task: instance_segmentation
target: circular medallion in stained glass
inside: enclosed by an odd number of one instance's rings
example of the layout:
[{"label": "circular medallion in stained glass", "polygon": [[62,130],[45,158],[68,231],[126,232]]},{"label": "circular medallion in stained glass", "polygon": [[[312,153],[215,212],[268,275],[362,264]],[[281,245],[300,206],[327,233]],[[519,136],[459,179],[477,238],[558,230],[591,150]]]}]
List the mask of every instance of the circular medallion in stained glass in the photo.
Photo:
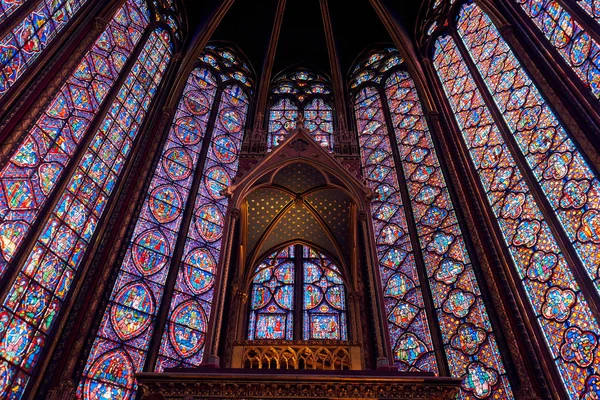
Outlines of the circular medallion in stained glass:
[{"label": "circular medallion in stained glass", "polygon": [[208,190],[210,195],[215,199],[222,199],[224,196],[220,193],[231,184],[231,179],[228,173],[224,168],[219,166],[209,168],[205,175],[205,184]]},{"label": "circular medallion in stained glass", "polygon": [[162,162],[163,163],[163,167],[169,177],[174,180],[183,180],[190,176],[192,169],[192,159],[188,152],[184,149],[179,147],[180,148],[173,148],[169,150],[164,154]]},{"label": "circular medallion in stained glass", "polygon": [[150,316],[154,311],[155,305],[149,288],[143,283],[139,282],[135,282],[127,285],[118,292],[110,311],[110,316],[111,322],[115,331],[121,340],[129,340],[141,334],[150,324],[152,320]]},{"label": "circular medallion in stained glass", "polygon": [[182,143],[182,144],[189,145],[195,144],[199,142],[201,138],[202,127],[200,125],[194,118],[190,117],[184,117],[180,118],[176,121],[173,129],[176,136]]},{"label": "circular medallion in stained glass", "polygon": [[131,254],[132,259],[137,269],[144,275],[151,275],[162,269],[167,262],[167,254],[169,254],[169,245],[167,239],[159,229],[149,230],[144,232],[135,239]]},{"label": "circular medallion in stained glass", "polygon": [[239,132],[242,128],[243,123],[242,118],[240,114],[237,110],[233,109],[224,109],[220,112],[219,119],[224,128],[230,133],[235,133]]},{"label": "circular medallion in stained glass", "polygon": [[214,258],[207,249],[197,248],[192,251],[187,257],[184,262],[184,278],[191,291],[195,294],[199,295],[205,293],[213,286],[214,278],[214,272],[216,264]]},{"label": "circular medallion in stained glass", "polygon": [[195,222],[196,228],[201,237],[210,242],[216,241],[221,238],[222,234],[224,219],[223,215],[219,209],[213,204],[208,204],[201,207],[199,211]]},{"label": "circular medallion in stained glass", "polygon": [[224,163],[231,163],[237,159],[237,154],[238,150],[236,145],[234,141],[229,137],[225,136],[218,136],[213,142],[213,152],[216,158],[220,161]]},{"label": "circular medallion in stained glass", "polygon": [[196,301],[190,300],[179,305],[173,312],[169,326],[169,338],[174,348],[181,357],[187,358],[193,355],[200,350],[204,343],[206,328],[207,324],[205,314],[200,304]]},{"label": "circular medallion in stained glass", "polygon": [[153,190],[149,202],[149,206],[150,210],[159,223],[169,223],[176,219],[181,214],[182,200],[180,194],[174,186],[170,185],[162,185]]},{"label": "circular medallion in stained glass", "polygon": [[191,113],[195,115],[200,116],[205,114],[209,112],[210,106],[210,102],[208,98],[201,92],[197,91],[191,91],[185,94],[184,103],[187,110]]}]

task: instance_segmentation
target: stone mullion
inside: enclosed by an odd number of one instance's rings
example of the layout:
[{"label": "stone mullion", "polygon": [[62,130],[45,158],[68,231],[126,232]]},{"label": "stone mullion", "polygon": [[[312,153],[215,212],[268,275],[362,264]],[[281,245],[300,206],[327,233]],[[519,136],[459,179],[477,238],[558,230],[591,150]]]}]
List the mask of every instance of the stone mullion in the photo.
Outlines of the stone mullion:
[{"label": "stone mullion", "polygon": [[440,372],[440,376],[450,376],[450,372],[443,342],[442,335],[434,303],[422,249],[413,211],[411,198],[409,193],[402,163],[402,159],[399,153],[399,145],[396,139],[395,131],[387,100],[387,96],[384,89],[381,86],[378,90],[382,102],[383,112],[387,128],[387,133],[390,144],[395,167],[395,172],[397,176],[404,209],[405,218],[408,226],[409,234],[414,255],[417,274],[418,274],[428,322],[437,363]]},{"label": "stone mullion", "polygon": [[[600,110],[598,106],[598,99],[593,96],[573,70],[553,46],[548,41],[544,35],[519,6],[512,4],[512,0],[499,3],[498,7],[514,20],[515,26],[504,23],[499,24],[492,18],[505,40],[514,51],[515,55],[526,68],[529,75],[551,105],[553,110],[566,126],[578,145],[580,146],[589,162],[600,171],[600,156],[596,150],[600,145]],[[516,26],[523,31],[523,35],[517,37],[515,33]]]},{"label": "stone mullion", "polygon": [[228,285],[231,266],[232,251],[236,230],[241,214],[239,209],[232,209],[231,199],[228,203],[228,209],[224,229],[223,244],[221,247],[221,254],[217,266],[218,270],[215,279],[216,286],[209,318],[209,326],[207,331],[203,364],[207,364],[216,366],[220,366],[219,350],[223,324],[223,316]]},{"label": "stone mullion", "polygon": [[[505,367],[512,384],[516,388],[515,393],[527,394],[526,398],[537,398],[533,391],[531,379],[528,373],[523,353],[527,349],[521,349],[515,335],[515,326],[509,315],[516,312],[514,318],[521,319],[514,297],[509,287],[504,269],[493,266],[506,264],[498,254],[483,219],[479,204],[487,199],[481,199],[470,186],[469,182],[465,180],[466,172],[461,160],[457,160],[453,157],[444,158],[448,154],[460,154],[455,146],[449,142],[444,134],[449,130],[446,123],[442,124],[440,114],[436,111],[431,111],[428,118],[432,141],[437,152],[441,170],[448,183],[447,187],[459,225],[465,234],[464,238],[467,249],[472,261],[473,270],[481,287],[481,294],[488,309],[488,314],[502,355],[511,354],[508,358],[504,356]],[[520,380],[520,385],[514,385],[514,379]],[[522,322],[519,323],[521,329],[518,333],[523,334]],[[499,321],[510,321],[510,324],[503,324]],[[471,199],[477,200],[473,203]]]},{"label": "stone mullion", "polygon": [[[527,332],[524,336],[529,338],[534,345],[535,357],[531,357],[530,361],[541,360],[541,366],[545,377],[550,377],[547,381],[552,387],[551,393],[564,393],[562,385],[556,383],[560,382],[560,377],[557,373],[553,360],[543,339],[543,334],[540,327],[535,322],[537,318],[530,305],[527,295],[516,270],[509,250],[503,239],[503,234],[498,225],[496,216],[489,202],[478,172],[472,162],[470,153],[460,128],[455,120],[453,111],[449,104],[449,100],[441,88],[442,86],[436,73],[432,72],[436,78],[439,94],[440,102],[444,105],[444,109],[451,128],[450,131],[453,135],[453,142],[458,144],[458,151],[461,155],[460,159],[465,160],[463,168],[467,181],[471,182],[470,186],[475,193],[474,199],[482,199],[479,209],[489,232],[489,236],[482,231],[483,237],[489,237],[494,246],[500,259],[500,265],[508,271],[506,275],[511,286],[511,290],[506,292],[516,293],[515,299],[517,304],[518,310],[522,310],[523,314],[522,323],[527,328]],[[476,214],[478,213],[477,207],[469,200],[468,205],[473,207]],[[517,326],[521,325],[518,317],[516,319]]]},{"label": "stone mullion", "polygon": [[[502,355],[510,353],[509,359],[504,358],[505,365],[509,378],[518,378],[522,383],[520,390],[524,393],[533,393],[531,380],[525,369],[525,361],[522,353],[518,347],[513,325],[501,325],[500,320],[509,321],[506,307],[501,295],[501,290],[495,277],[496,271],[491,270],[490,261],[501,264],[493,246],[490,254],[485,254],[481,236],[475,227],[474,218],[469,209],[465,192],[473,193],[468,183],[463,180],[464,174],[458,173],[454,158],[446,155],[457,154],[457,149],[449,147],[449,143],[445,139],[445,132],[449,130],[446,123],[442,124],[436,103],[435,73],[429,60],[415,57],[409,64],[419,64],[412,68],[412,77],[416,87],[430,132],[432,142],[436,150],[441,172],[447,183],[446,187],[449,193],[458,223],[464,233],[471,233],[463,237],[468,252],[471,258],[473,270],[482,289],[481,295],[488,309],[488,315],[496,336],[496,340]],[[506,278],[501,270],[502,280],[506,285]],[[508,296],[512,297],[512,292],[507,292]],[[516,367],[516,377],[514,369],[510,367]],[[514,306],[514,298],[511,302]]]},{"label": "stone mullion", "polygon": [[476,66],[457,32],[453,31],[452,36],[461,55],[467,66],[502,137],[531,192],[558,245],[578,283],[584,296],[588,301],[590,309],[596,319],[600,322],[600,296],[580,260],[542,189],[540,184],[535,177],[527,161],[504,119]]},{"label": "stone mullion", "polygon": [[[167,321],[174,289],[177,281],[187,240],[187,236],[193,221],[196,202],[200,187],[203,182],[204,169],[207,159],[208,152],[212,143],[212,139],[222,97],[223,90],[221,87],[213,101],[211,112],[207,124],[201,149],[195,169],[192,184],[190,188],[184,210],[180,227],[169,266],[169,272],[164,287],[162,298],[157,311],[153,334],[148,347],[148,353],[143,371],[149,372],[153,371],[155,367],[163,335]],[[168,136],[168,130],[164,137]],[[160,158],[161,153],[156,156]]]},{"label": "stone mullion", "polygon": [[387,330],[387,322],[383,297],[381,289],[381,284],[376,270],[378,267],[378,258],[375,252],[376,246],[373,232],[369,228],[369,221],[372,215],[367,211],[361,211],[358,215],[363,244],[365,251],[365,259],[367,264],[368,292],[370,299],[371,310],[374,326],[376,357],[376,367],[384,369],[389,368],[393,365],[394,359]]},{"label": "stone mullion", "polygon": [[303,328],[304,324],[303,317],[303,306],[304,308],[303,300],[304,280],[303,267],[304,263],[303,246],[298,244],[294,245],[294,293],[293,314],[294,318],[293,325],[293,340],[303,340]]},{"label": "stone mullion", "polygon": [[[127,249],[123,244],[131,239],[135,224],[131,223],[134,217],[138,215],[143,205],[143,201],[151,180],[146,178],[154,169],[154,156],[162,144],[160,140],[154,140],[136,158],[136,163],[141,163],[138,169],[129,175],[124,183],[129,195],[120,197],[115,209],[121,210],[111,217],[110,225],[118,225],[108,230],[100,245],[101,251],[95,256],[90,268],[90,277],[82,286],[81,292],[82,296],[73,306],[73,312],[67,325],[69,332],[69,337],[63,339],[62,346],[66,348],[58,361],[61,374],[53,380],[53,384],[68,385],[71,377],[76,377],[78,381],[83,371],[90,350],[95,337],[89,334],[91,330],[95,332],[101,321],[103,314],[96,314],[97,310],[106,308],[117,275],[119,270],[114,268],[121,265]],[[162,132],[167,124],[172,120],[174,113],[173,109],[163,109],[155,132]],[[112,267],[108,268],[100,268],[107,265]],[[120,251],[113,250],[121,247]],[[84,357],[80,356],[83,351]]]}]

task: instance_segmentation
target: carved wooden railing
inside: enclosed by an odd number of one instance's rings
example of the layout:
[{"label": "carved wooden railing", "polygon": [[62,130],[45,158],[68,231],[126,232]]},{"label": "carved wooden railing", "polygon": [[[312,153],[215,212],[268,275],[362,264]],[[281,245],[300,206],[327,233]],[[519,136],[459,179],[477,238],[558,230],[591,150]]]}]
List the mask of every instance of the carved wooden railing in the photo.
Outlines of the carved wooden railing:
[{"label": "carved wooden railing", "polygon": [[231,365],[232,368],[267,369],[314,370],[362,370],[361,359],[361,347],[348,342],[296,342],[264,341],[247,341],[239,343],[234,346]]}]

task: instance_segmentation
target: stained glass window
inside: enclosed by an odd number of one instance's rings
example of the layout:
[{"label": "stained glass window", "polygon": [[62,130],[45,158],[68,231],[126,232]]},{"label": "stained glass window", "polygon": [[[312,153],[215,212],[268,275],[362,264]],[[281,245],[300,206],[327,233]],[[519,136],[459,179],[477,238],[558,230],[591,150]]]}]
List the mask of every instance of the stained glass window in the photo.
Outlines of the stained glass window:
[{"label": "stained glass window", "polygon": [[268,147],[272,148],[278,145],[296,126],[296,122],[298,115],[298,108],[290,99],[284,98],[274,105],[271,108],[269,112],[269,124]]},{"label": "stained glass window", "polygon": [[1,380],[8,385],[1,390],[22,390],[38,360],[39,354],[77,275],[77,270],[88,247],[130,153],[140,127],[171,57],[170,36],[162,28],[158,28],[149,36],[138,58],[90,143],[41,232],[0,309],[0,315],[2,319],[0,349],[4,350],[0,361],[3,365],[2,372],[9,378]]},{"label": "stained glass window", "polygon": [[[590,36],[575,18],[556,1],[548,0],[516,0],[528,16],[541,31],[550,44],[554,47],[594,96],[600,99],[600,44]],[[592,4],[592,0],[583,0],[578,2],[586,11],[599,20],[598,13],[598,4]],[[463,16],[468,15],[463,11]]]},{"label": "stained glass window", "polygon": [[202,361],[207,322],[210,315],[214,288],[215,267],[219,257],[228,202],[223,190],[230,185],[237,172],[239,151],[242,143],[245,123],[249,105],[249,98],[238,85],[228,86],[223,92],[215,125],[205,163],[198,195],[195,202],[193,216],[180,265],[174,293],[171,301],[169,315],[163,336],[156,369],[160,371],[165,367],[180,366],[197,366]]},{"label": "stained glass window", "polygon": [[367,86],[358,93],[355,103],[355,110],[363,171],[367,184],[375,193],[375,197],[371,203],[371,211],[373,218],[373,226],[377,247],[377,253],[389,333],[395,361],[401,371],[417,371],[438,372],[429,325],[427,319],[421,287],[417,271],[403,203],[399,189],[399,183],[386,123],[383,112],[382,100],[377,89]]},{"label": "stained glass window", "polygon": [[[354,68],[350,83],[356,97],[355,106],[363,170],[367,183],[377,194],[371,205],[376,240],[390,337],[396,363],[403,370],[438,371],[429,326],[438,325],[451,376],[463,378],[461,396],[465,398],[512,398],[512,393],[497,343],[442,171],[414,83],[396,49],[388,48],[370,52]],[[417,269],[422,262],[428,286],[422,293]],[[414,252],[408,229],[413,229],[419,241],[420,252]],[[403,206],[400,185],[405,185],[411,202],[410,207]],[[426,316],[423,296],[430,296],[435,311]],[[392,146],[397,146],[398,158],[394,155]],[[414,218],[414,229],[407,218]]]},{"label": "stained glass window", "polygon": [[333,123],[333,114],[332,109],[322,98],[317,98],[305,106],[304,111],[305,126],[311,136],[324,147],[331,149],[332,147]]},{"label": "stained glass window", "polygon": [[506,373],[481,293],[436,153],[413,80],[404,70],[393,73],[386,82],[385,89],[406,184],[412,203],[412,210],[440,328],[451,375],[463,378],[463,396],[468,397],[473,395],[477,398],[512,398],[513,394]]},{"label": "stained glass window", "polygon": [[[145,352],[151,337],[153,322],[157,313],[181,223],[183,210],[192,184],[193,174],[201,149],[211,108],[217,89],[215,78],[206,69],[198,68],[191,74],[176,112],[175,119],[170,131],[147,194],[113,292],[108,312],[103,320],[84,372],[84,378],[78,392],[85,398],[98,398],[108,395],[113,398],[125,397],[126,393],[134,389],[133,373],[143,367]],[[107,371],[105,363],[116,362],[110,360],[116,360],[124,366],[122,376],[118,376]]]},{"label": "stained glass window", "polygon": [[343,281],[339,270],[333,261],[324,255],[316,252],[309,247],[303,246],[303,253],[303,339],[307,340],[318,339],[324,339],[347,340],[347,328],[345,309],[345,291]]},{"label": "stained glass window", "polygon": [[[600,349],[596,346],[600,329],[556,241],[509,150],[454,40],[448,36],[437,38],[435,46],[434,65],[461,131],[474,167],[478,173],[489,203],[498,221],[498,227],[509,251],[536,320],[544,336],[549,352],[552,356],[567,391],[572,398],[585,397],[585,393],[593,390],[594,380],[600,364]],[[537,122],[541,107],[534,108],[537,114],[533,121]],[[533,149],[545,141],[531,143]],[[491,36],[492,43],[497,44],[498,40]],[[510,77],[514,77],[509,69],[506,75]],[[490,37],[482,33],[481,38]],[[529,111],[522,112],[525,117]]]},{"label": "stained glass window", "polygon": [[252,282],[249,327],[248,339],[252,340],[259,339],[278,339],[293,340],[294,320],[293,316],[294,304],[295,260],[295,247],[291,246],[274,253],[262,262],[256,269]]},{"label": "stained glass window", "polygon": [[304,120],[304,126],[315,140],[330,151],[333,149],[333,110],[329,103],[331,103],[331,91],[329,82],[322,75],[314,74],[304,69],[299,69],[276,78],[271,89],[273,105],[269,108],[268,133],[267,143],[269,149],[278,145],[296,126],[298,116],[302,113]]},{"label": "stained glass window", "polygon": [[[79,10],[82,6],[86,4],[88,0],[42,0],[4,37],[0,39],[0,99],[24,73],[27,69],[48,46]],[[11,1],[1,0],[0,5],[0,22],[17,9],[22,1]],[[127,21],[122,21],[125,25]]]},{"label": "stained glass window", "polygon": [[0,279],[29,231],[30,227],[54,190],[56,184],[81,143],[85,141],[89,128],[124,66],[140,39],[149,21],[148,12],[144,0],[128,0],[117,12],[106,28],[64,84],[12,154],[9,160],[0,170],[0,250],[2,254],[0,258]]},{"label": "stained glass window", "polygon": [[[600,292],[600,232],[598,228],[600,221],[600,183],[551,109],[486,14],[473,4],[463,6],[458,21],[458,32],[475,63],[505,121],[564,229],[577,252],[590,277]],[[487,40],[481,41],[482,35]]]},{"label": "stained glass window", "polygon": [[[339,268],[329,257],[307,246],[292,245],[273,253],[257,266],[252,279],[250,299],[250,313],[248,329],[248,339],[253,340],[268,339],[291,340],[295,339],[314,340],[348,340],[347,333],[345,287]],[[295,310],[301,305],[296,305],[295,299],[298,292],[302,295],[302,321],[295,320]],[[294,337],[294,324],[302,324],[302,337]]]},{"label": "stained glass window", "polygon": [[[156,368],[158,372],[173,365],[198,366],[202,360],[204,343],[212,299],[216,264],[218,260],[227,202],[222,190],[229,186],[237,171],[237,158],[241,145],[249,102],[247,93],[234,81],[221,72],[227,69],[218,49],[211,47],[200,58],[201,63],[190,75],[147,193],[107,308],[87,361],[78,391],[83,398],[131,398],[138,387],[133,375],[147,365],[148,348],[153,336],[163,332]],[[172,297],[162,304],[168,276],[176,273],[177,277]],[[156,318],[160,309],[169,306],[169,314],[163,331],[156,329]],[[188,233],[183,231],[185,208],[194,205]],[[181,261],[173,256],[175,248],[181,242],[185,242]],[[199,183],[198,196],[194,199],[189,199],[190,194]],[[209,145],[206,158],[202,161],[199,154]],[[208,133],[209,121],[215,116],[214,128]],[[194,181],[198,169],[202,170],[199,182]],[[228,79],[225,85],[220,78]]]}]

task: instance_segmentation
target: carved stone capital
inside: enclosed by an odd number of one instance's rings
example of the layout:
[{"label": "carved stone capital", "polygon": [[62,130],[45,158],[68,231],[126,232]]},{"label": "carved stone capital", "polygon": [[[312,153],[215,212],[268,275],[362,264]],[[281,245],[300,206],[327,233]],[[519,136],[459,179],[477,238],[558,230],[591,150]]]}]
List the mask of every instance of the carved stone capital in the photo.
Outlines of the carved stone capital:
[{"label": "carved stone capital", "polygon": [[309,144],[308,142],[304,140],[299,138],[288,144],[293,149],[298,152],[302,152],[306,150],[308,148]]},{"label": "carved stone capital", "polygon": [[503,37],[506,38],[514,36],[514,31],[513,26],[509,24],[506,24],[502,26],[498,28],[498,29]]},{"label": "carved stone capital", "polygon": [[48,391],[47,400],[68,400],[76,398],[75,390],[76,390],[74,383],[70,379],[62,382],[59,386]]},{"label": "carved stone capital", "polygon": [[243,304],[247,303],[248,298],[248,294],[244,291],[237,290],[235,293],[236,298]]},{"label": "carved stone capital", "polygon": [[367,218],[368,216],[366,211],[360,211],[358,214],[358,220],[363,223],[367,221]]},{"label": "carved stone capital", "polygon": [[109,21],[105,19],[100,17],[96,17],[94,20],[93,24],[92,29],[95,33],[99,33],[103,31],[106,27],[108,25]]},{"label": "carved stone capital", "polygon": [[231,211],[231,215],[233,219],[234,220],[238,220],[241,216],[241,210],[237,208],[233,208]]}]

